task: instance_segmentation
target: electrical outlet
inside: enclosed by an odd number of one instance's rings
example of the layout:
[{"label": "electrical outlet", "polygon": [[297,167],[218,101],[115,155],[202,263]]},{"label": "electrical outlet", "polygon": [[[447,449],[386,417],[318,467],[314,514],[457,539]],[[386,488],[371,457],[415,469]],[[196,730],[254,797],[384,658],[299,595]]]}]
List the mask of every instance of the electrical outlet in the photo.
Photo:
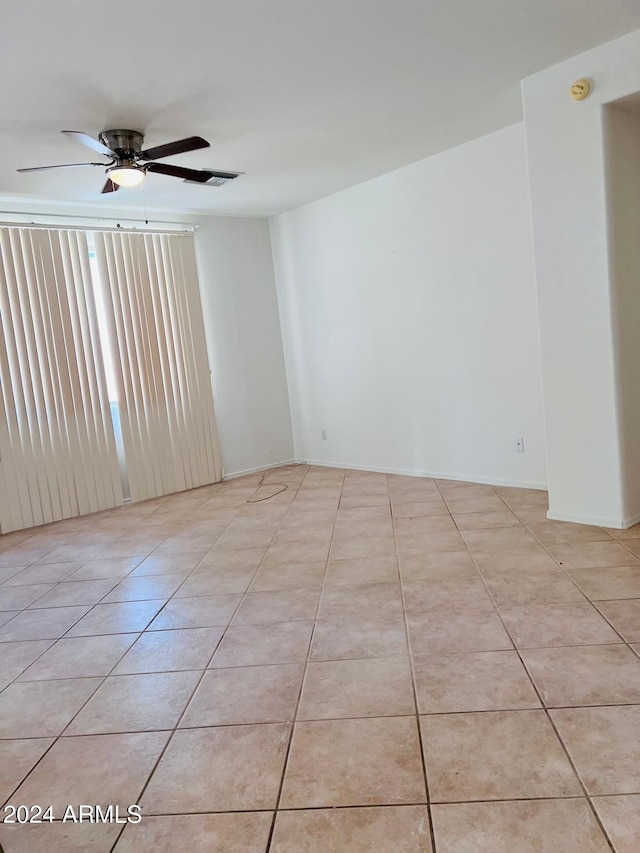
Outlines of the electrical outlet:
[{"label": "electrical outlet", "polygon": [[326,430],[323,429],[321,432],[322,440],[327,440],[327,434]]},{"label": "electrical outlet", "polygon": [[523,453],[525,451],[524,442],[524,437],[520,437],[516,439],[515,446],[515,452],[519,453]]}]

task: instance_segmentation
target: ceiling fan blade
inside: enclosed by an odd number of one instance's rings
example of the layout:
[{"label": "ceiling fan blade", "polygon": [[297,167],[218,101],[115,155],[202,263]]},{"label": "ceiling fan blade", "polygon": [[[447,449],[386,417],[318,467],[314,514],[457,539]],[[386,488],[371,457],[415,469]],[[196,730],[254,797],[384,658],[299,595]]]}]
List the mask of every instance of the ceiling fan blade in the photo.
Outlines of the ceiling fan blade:
[{"label": "ceiling fan blade", "polygon": [[76,163],[72,164],[63,164],[47,166],[26,168],[17,169],[16,171],[21,172],[30,172],[53,169],[64,168],[76,167],[81,166],[100,166],[104,167],[106,165],[103,163]]},{"label": "ceiling fan blade", "polygon": [[173,155],[209,147],[210,143],[201,137],[197,136],[193,136],[187,138],[148,149],[141,152],[143,159],[150,160],[161,159]]},{"label": "ceiling fan blade", "polygon": [[198,170],[181,167],[168,164],[155,163],[151,163],[146,167],[147,171],[175,177],[199,183],[204,183],[213,176],[212,172],[205,170]]},{"label": "ceiling fan blade", "polygon": [[73,131],[62,131],[62,133],[74,139],[87,147],[100,154],[103,154],[112,157],[116,157],[116,153],[98,140],[83,132]]},{"label": "ceiling fan blade", "polygon": [[101,192],[102,194],[114,192],[119,189],[119,185],[117,184],[109,178],[108,178]]}]

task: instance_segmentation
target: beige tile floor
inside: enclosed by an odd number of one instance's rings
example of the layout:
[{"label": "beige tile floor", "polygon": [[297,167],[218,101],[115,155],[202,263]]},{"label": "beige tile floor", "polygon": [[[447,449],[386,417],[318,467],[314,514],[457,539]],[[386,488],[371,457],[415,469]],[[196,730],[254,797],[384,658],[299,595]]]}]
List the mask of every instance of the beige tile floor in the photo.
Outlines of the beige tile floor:
[{"label": "beige tile floor", "polygon": [[[7,853],[175,853],[495,853],[639,853],[640,845],[640,529],[614,531],[548,521],[544,492],[302,466],[271,472],[260,489],[257,475],[89,517],[0,537],[0,797],[1,803],[50,806],[59,819],[66,804],[143,805],[140,825],[52,823],[0,826],[0,841]],[[275,481],[289,487],[268,501],[246,502],[276,492]]]}]

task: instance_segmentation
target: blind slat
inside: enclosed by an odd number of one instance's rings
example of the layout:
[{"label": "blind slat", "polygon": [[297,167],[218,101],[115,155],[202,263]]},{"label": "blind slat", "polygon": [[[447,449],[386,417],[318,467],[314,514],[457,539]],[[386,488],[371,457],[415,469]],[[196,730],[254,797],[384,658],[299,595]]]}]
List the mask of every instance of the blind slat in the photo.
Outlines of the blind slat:
[{"label": "blind slat", "polygon": [[164,234],[125,234],[100,232],[95,235],[96,251],[100,272],[108,293],[112,343],[118,365],[116,373],[121,390],[120,410],[125,454],[132,500],[140,500],[215,482],[220,479],[221,467],[198,284],[193,239]]},{"label": "blind slat", "polygon": [[119,505],[123,500],[101,352],[86,238],[69,231],[0,228],[0,373],[3,422],[0,429],[0,531],[6,532]]}]

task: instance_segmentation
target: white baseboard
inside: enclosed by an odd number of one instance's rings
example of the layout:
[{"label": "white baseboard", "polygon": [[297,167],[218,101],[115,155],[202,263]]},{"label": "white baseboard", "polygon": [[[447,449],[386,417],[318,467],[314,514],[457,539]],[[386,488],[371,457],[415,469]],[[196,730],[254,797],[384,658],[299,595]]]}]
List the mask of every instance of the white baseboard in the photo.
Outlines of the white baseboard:
[{"label": "white baseboard", "polygon": [[254,473],[262,472],[274,468],[285,465],[293,464],[297,464],[299,460],[291,459],[273,462],[265,465],[247,469],[229,473],[223,471],[222,481],[225,481],[234,479]]},{"label": "white baseboard", "polygon": [[549,510],[546,517],[551,520],[562,521],[614,529],[626,529],[640,522],[640,513],[624,519],[609,517],[605,517],[585,515],[564,512],[560,512]]},{"label": "white baseboard", "polygon": [[447,473],[428,471],[421,471],[396,468],[389,468],[370,466],[366,466],[348,463],[338,463],[309,459],[305,459],[306,464],[322,467],[340,468],[416,477],[470,482],[487,485],[546,490],[547,483],[514,481],[507,479],[486,476],[480,477],[473,475]]}]

